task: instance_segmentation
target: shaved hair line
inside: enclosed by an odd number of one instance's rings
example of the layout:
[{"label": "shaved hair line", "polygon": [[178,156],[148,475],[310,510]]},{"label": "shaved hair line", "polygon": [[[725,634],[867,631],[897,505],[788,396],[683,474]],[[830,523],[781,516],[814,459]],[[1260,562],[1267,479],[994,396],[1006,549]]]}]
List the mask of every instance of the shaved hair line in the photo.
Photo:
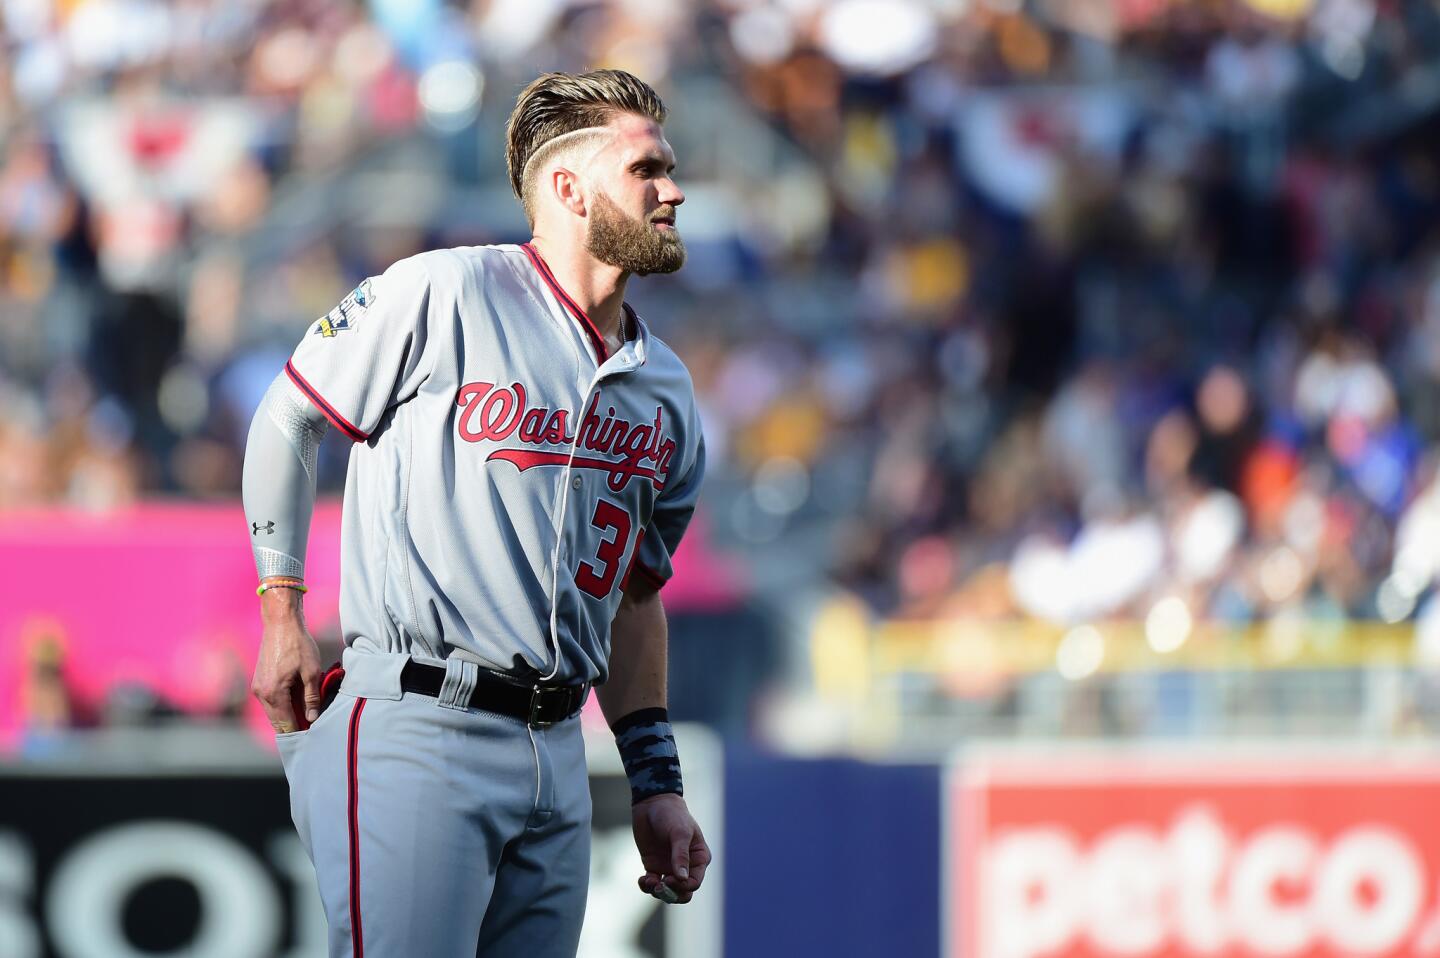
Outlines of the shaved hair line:
[{"label": "shaved hair line", "polygon": [[[535,179],[547,164],[561,158],[563,154],[578,150],[593,141],[613,139],[617,132],[609,127],[586,127],[557,136],[545,142],[530,156],[521,172],[522,193],[521,200],[532,223],[535,218]],[[587,163],[605,144],[597,144],[595,151],[586,159]]]}]

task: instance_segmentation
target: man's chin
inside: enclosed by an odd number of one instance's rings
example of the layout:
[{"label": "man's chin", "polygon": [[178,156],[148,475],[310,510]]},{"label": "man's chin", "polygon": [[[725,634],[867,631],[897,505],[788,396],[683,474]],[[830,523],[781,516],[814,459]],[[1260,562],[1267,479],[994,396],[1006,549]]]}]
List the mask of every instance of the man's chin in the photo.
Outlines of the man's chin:
[{"label": "man's chin", "polygon": [[671,274],[681,269],[686,261],[686,249],[677,237],[672,241],[667,241],[667,247],[662,254],[607,256],[598,255],[597,251],[591,250],[602,262],[638,276],[646,276],[656,274]]},{"label": "man's chin", "polygon": [[684,257],[677,260],[666,262],[662,264],[655,264],[653,268],[645,269],[638,269],[631,271],[636,275],[640,276],[672,274],[679,271],[684,266]]},{"label": "man's chin", "polygon": [[643,271],[637,271],[637,275],[664,274],[671,274],[680,270],[684,265],[686,258],[684,247],[680,246],[677,254],[666,258],[661,262],[652,264],[653,268]]},{"label": "man's chin", "polygon": [[683,241],[677,229],[671,227],[669,231],[664,234],[666,258],[666,262],[653,272],[665,274],[676,272],[682,268],[687,258],[687,251]]}]

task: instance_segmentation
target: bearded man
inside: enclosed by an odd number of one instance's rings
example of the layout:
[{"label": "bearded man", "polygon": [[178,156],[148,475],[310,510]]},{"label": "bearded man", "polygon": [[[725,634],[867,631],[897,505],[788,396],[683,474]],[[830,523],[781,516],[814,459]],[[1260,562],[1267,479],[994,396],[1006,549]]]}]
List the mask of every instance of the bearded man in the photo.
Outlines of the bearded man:
[{"label": "bearded man", "polygon": [[[314,864],[328,922],[330,955],[574,956],[578,945],[589,876],[590,800],[578,711],[594,686],[632,785],[633,829],[644,867],[639,889],[670,903],[686,903],[701,885],[712,853],[684,801],[678,756],[666,711],[666,619],[659,594],[698,497],[705,451],[686,367],[624,301],[629,276],[673,272],[684,264],[673,150],[663,136],[664,106],[652,87],[626,72],[543,75],[521,92],[507,128],[507,167],[534,234],[526,244],[436,250],[411,257],[366,280],[307,332],[253,419],[242,477],[247,527],[258,572],[263,633],[253,687],[275,730],[291,793],[292,818]],[[343,662],[325,672],[303,618],[304,558],[314,497],[316,448],[329,425],[352,441],[341,534]]]}]

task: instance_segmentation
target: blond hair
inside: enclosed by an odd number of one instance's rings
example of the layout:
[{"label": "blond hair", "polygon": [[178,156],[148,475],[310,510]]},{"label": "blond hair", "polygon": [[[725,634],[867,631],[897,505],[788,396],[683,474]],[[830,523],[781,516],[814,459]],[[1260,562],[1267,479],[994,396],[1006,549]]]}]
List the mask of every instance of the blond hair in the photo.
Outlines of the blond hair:
[{"label": "blond hair", "polygon": [[506,161],[512,189],[523,205],[528,219],[533,225],[535,215],[531,186],[532,162],[551,141],[569,134],[603,128],[619,113],[635,113],[663,124],[668,113],[654,88],[630,73],[619,70],[601,70],[581,74],[545,73],[521,90],[506,126]]}]

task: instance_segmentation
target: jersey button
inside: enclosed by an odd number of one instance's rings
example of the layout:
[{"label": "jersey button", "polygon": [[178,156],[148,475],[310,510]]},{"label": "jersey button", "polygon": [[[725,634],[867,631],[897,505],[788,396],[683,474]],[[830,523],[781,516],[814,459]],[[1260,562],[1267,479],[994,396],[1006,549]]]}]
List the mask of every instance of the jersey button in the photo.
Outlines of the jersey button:
[{"label": "jersey button", "polygon": [[572,480],[572,489],[580,489],[582,484],[581,477],[577,475]]}]

